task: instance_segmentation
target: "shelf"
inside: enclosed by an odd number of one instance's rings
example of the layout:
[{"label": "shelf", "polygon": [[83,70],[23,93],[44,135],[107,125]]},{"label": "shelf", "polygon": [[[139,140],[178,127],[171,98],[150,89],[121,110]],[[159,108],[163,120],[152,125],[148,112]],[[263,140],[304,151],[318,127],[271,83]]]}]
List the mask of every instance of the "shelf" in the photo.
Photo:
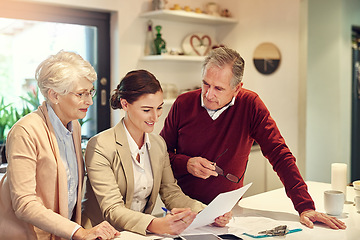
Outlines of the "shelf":
[{"label": "shelf", "polygon": [[200,62],[204,61],[205,57],[206,56],[194,56],[176,55],[150,55],[148,56],[144,56],[139,60],[146,61],[185,61]]},{"label": "shelf", "polygon": [[194,23],[213,24],[219,24],[217,25],[226,24],[234,24],[238,22],[236,19],[232,18],[220,17],[208,15],[209,14],[191,12],[187,12],[183,10],[155,10],[157,11],[152,11],[141,14],[140,17],[147,18],[166,20],[175,21],[190,22]]}]

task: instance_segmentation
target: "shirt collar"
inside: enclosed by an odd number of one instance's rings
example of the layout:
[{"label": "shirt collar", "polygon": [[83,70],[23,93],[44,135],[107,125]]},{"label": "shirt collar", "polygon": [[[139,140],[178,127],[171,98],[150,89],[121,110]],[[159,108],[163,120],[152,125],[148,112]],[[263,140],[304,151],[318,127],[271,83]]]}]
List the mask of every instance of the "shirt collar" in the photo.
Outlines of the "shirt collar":
[{"label": "shirt collar", "polygon": [[208,111],[215,111],[215,112],[225,108],[227,108],[234,105],[235,103],[235,97],[233,97],[231,101],[226,105],[223,107],[219,109],[213,110],[207,109],[204,104],[203,97],[200,93],[201,102],[201,106],[203,107]]},{"label": "shirt collar", "polygon": [[[128,141],[131,154],[131,155],[137,157],[135,156],[139,153],[139,149],[135,141],[132,137],[127,129],[124,121],[123,120],[123,124],[127,137]],[[142,147],[141,148],[145,147],[146,145],[149,150],[151,147],[151,145],[149,139],[149,134],[147,133],[145,133],[144,139],[144,143]]]},{"label": "shirt collar", "polygon": [[49,116],[50,121],[53,126],[55,133],[58,136],[62,136],[71,135],[73,132],[73,128],[72,121],[70,121],[66,129],[64,125],[63,125],[61,121],[56,114],[50,105],[50,104],[47,103],[48,114]]}]

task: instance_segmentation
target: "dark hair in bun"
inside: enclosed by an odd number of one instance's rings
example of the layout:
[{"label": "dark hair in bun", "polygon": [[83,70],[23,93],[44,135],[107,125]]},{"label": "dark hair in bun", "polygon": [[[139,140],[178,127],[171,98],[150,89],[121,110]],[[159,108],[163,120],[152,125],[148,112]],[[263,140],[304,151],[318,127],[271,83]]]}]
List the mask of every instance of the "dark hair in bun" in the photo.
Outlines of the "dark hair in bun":
[{"label": "dark hair in bun", "polygon": [[112,94],[110,98],[110,104],[113,109],[121,109],[122,107],[119,99],[124,99],[131,104],[140,98],[143,94],[154,94],[159,91],[163,91],[159,82],[153,74],[145,70],[136,70],[128,72],[118,85],[116,89],[114,89]]}]

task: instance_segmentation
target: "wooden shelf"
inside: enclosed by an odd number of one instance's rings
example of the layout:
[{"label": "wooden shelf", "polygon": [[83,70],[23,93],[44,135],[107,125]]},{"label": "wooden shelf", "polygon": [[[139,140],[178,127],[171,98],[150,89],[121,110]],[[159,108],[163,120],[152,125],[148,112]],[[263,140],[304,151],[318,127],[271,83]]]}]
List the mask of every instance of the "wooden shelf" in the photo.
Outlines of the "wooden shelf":
[{"label": "wooden shelf", "polygon": [[146,61],[185,61],[200,62],[204,61],[205,57],[206,56],[194,56],[176,55],[150,55],[148,56],[144,56],[139,60]]},{"label": "wooden shelf", "polygon": [[194,23],[211,24],[215,24],[219,25],[224,24],[234,24],[238,22],[236,19],[232,18],[220,17],[208,15],[209,14],[191,12],[187,12],[183,10],[155,10],[157,11],[152,11],[141,14],[140,17],[146,18],[157,19],[175,21],[190,22]]}]

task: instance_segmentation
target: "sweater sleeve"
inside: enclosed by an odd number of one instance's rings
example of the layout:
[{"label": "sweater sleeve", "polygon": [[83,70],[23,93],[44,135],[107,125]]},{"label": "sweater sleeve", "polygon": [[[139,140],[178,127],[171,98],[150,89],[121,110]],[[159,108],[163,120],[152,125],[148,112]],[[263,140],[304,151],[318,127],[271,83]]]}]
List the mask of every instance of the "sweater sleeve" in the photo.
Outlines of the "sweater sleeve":
[{"label": "sweater sleeve", "polygon": [[176,150],[178,146],[178,138],[179,116],[180,118],[179,109],[179,102],[177,99],[172,106],[164,123],[164,126],[160,134],[164,139],[166,143],[173,172],[176,178],[179,178],[184,175],[188,174],[187,167],[187,163],[190,158],[191,157],[183,154],[176,154]]},{"label": "sweater sleeve", "polygon": [[260,146],[264,156],[268,159],[282,182],[285,188],[287,196],[291,199],[295,208],[299,213],[299,214],[306,210],[315,209],[314,203],[310,195],[307,190],[307,186],[302,177],[296,164],[296,160],[295,158],[286,144],[284,139],[264,103],[263,103],[258,96],[255,100],[255,106],[252,115],[252,135],[255,140]]},{"label": "sweater sleeve", "polygon": [[[55,212],[44,205],[45,200],[40,197],[41,193],[37,193],[44,189],[37,185],[38,184],[37,179],[41,173],[37,172],[39,165],[44,163],[44,159],[38,160],[36,141],[25,128],[18,124],[13,127],[8,136],[7,143],[8,159],[9,163],[7,171],[10,189],[12,204],[14,210],[17,218],[54,235],[64,238],[70,239],[71,235],[77,224]],[[41,185],[44,187],[45,183]],[[63,226],[60,228],[57,226]]]}]

